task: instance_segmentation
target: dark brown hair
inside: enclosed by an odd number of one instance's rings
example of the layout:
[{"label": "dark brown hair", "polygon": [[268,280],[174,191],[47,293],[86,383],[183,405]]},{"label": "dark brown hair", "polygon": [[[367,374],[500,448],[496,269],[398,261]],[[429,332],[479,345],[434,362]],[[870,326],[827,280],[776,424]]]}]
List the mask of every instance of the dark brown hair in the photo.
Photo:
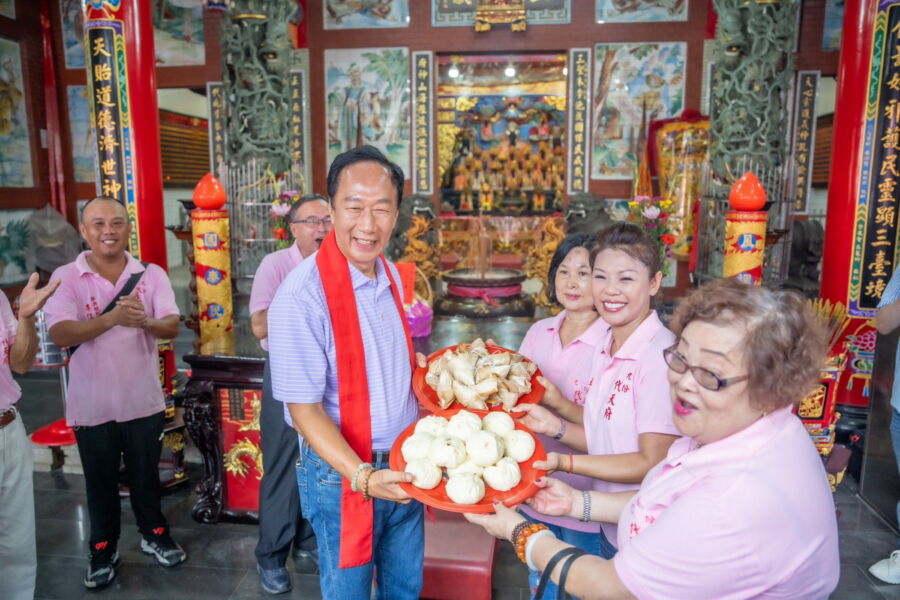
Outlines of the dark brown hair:
[{"label": "dark brown hair", "polygon": [[657,244],[647,236],[641,228],[634,224],[625,222],[617,222],[602,229],[597,235],[596,244],[590,254],[590,261],[592,266],[598,254],[606,249],[620,250],[647,267],[651,279],[662,269],[662,262]]},{"label": "dark brown hair", "polygon": [[688,324],[694,321],[725,325],[744,325],[747,331],[743,341],[745,366],[748,377],[748,389],[751,403],[760,410],[769,411],[799,402],[810,392],[818,380],[827,349],[823,324],[811,309],[807,301],[794,292],[776,291],[743,283],[735,279],[719,279],[703,285],[680,302],[670,323],[670,329],[679,337]]}]

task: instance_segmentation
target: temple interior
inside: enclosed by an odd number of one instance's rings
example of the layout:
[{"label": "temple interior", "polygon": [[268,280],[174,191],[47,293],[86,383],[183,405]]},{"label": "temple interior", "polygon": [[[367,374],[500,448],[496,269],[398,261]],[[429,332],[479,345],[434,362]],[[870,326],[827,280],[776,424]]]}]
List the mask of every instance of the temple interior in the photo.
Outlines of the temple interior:
[{"label": "temple interior", "polygon": [[[0,286],[14,306],[34,270],[43,281],[86,248],[78,233],[83,207],[97,195],[123,203],[131,229],[129,254],[167,270],[182,318],[178,337],[159,343],[159,369],[167,409],[160,474],[164,513],[191,560],[163,571],[142,557],[134,517],[123,500],[121,575],[102,592],[81,588],[89,526],[83,470],[71,429],[65,425],[68,359],[38,318],[40,349],[34,368],[15,378],[23,390],[19,410],[33,446],[38,570],[35,598],[262,598],[254,559],[262,468],[259,416],[266,356],[251,326],[250,293],[263,257],[294,245],[290,206],[306,193],[328,195],[328,165],[348,150],[371,144],[402,169],[405,177],[398,219],[383,254],[400,267],[406,315],[415,350],[426,354],[480,337],[517,350],[533,322],[559,314],[562,306],[551,294],[550,264],[561,242],[576,232],[594,236],[617,221],[637,224],[655,242],[661,257],[661,286],[653,306],[664,322],[695,287],[723,277],[801,294],[827,323],[830,347],[818,386],[795,409],[825,465],[837,509],[841,567],[836,599],[900,598],[900,586],[883,583],[866,569],[896,548],[899,481],[889,427],[898,332],[878,333],[874,321],[900,255],[895,184],[900,114],[900,3],[827,0],[0,0]],[[528,571],[512,550],[453,513],[437,512],[426,529],[424,598],[530,598]],[[294,598],[323,598],[315,562],[289,559]],[[451,563],[469,552],[475,575],[453,590]],[[463,550],[441,554],[458,534]]]}]

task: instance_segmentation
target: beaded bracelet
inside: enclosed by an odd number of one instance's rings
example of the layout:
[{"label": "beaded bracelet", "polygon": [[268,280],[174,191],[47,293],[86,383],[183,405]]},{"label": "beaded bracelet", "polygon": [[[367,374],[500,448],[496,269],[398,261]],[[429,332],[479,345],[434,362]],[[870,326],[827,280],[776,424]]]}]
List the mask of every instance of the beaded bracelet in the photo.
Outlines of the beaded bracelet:
[{"label": "beaded bracelet", "polygon": [[584,522],[589,522],[591,514],[591,496],[589,491],[583,490],[582,493],[583,503],[581,521]]},{"label": "beaded bracelet", "polygon": [[556,440],[561,440],[565,434],[567,429],[567,423],[564,419],[560,419],[560,427],[557,433],[552,438]]},{"label": "beaded bracelet", "polygon": [[539,531],[548,529],[547,525],[536,523],[529,523],[515,540],[515,549],[517,557],[524,563],[526,562],[526,557],[525,553],[527,540],[533,534]]},{"label": "beaded bracelet", "polygon": [[351,485],[351,491],[356,492],[361,491],[357,485],[357,481],[361,472],[365,469],[374,469],[373,464],[366,462],[362,462],[356,469],[350,481]]},{"label": "beaded bracelet", "polygon": [[362,491],[364,501],[368,501],[372,499],[368,492],[368,487],[370,478],[374,474],[375,470],[374,468],[371,468],[366,471],[363,482]]},{"label": "beaded bracelet", "polygon": [[521,520],[514,528],[510,536],[509,541],[515,546],[517,538],[522,532],[529,524],[529,521],[525,520]]}]

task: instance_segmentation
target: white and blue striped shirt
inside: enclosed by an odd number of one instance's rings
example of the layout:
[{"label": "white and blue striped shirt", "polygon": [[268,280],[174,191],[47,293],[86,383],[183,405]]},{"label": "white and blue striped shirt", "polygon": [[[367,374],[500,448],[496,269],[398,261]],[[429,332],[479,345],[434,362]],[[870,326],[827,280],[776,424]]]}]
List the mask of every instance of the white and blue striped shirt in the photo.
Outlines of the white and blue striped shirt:
[{"label": "white and blue striped shirt", "polygon": [[[880,309],[892,304],[900,299],[900,269],[896,269],[893,273],[885,289],[877,306]],[[892,408],[900,412],[900,346],[898,346],[898,350],[896,354],[894,380],[891,401]]]},{"label": "white and blue striped shirt", "polygon": [[[268,345],[274,398],[285,403],[322,403],[327,414],[340,427],[340,412],[337,381],[337,368],[334,335],[315,253],[292,270],[279,287],[268,311]],[[390,449],[396,437],[418,417],[418,407],[411,390],[411,369],[408,348],[403,327],[382,262],[377,260],[375,279],[368,278],[351,264],[350,273],[357,306],[365,355],[370,401],[371,428],[373,449],[383,450]],[[394,280],[400,285],[399,275],[394,266],[390,265]]]}]

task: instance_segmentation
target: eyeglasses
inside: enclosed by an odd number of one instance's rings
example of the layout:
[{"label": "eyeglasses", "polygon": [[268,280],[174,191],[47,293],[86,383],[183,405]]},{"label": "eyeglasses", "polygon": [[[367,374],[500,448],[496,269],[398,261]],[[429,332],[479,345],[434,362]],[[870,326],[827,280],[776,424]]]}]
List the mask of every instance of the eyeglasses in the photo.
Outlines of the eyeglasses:
[{"label": "eyeglasses", "polygon": [[331,216],[319,219],[313,217],[305,219],[299,219],[291,221],[290,223],[303,224],[311,228],[316,228],[320,226],[330,227],[332,223]]},{"label": "eyeglasses", "polygon": [[674,349],[674,347],[663,350],[664,359],[670,369],[679,374],[683,374],[690,370],[692,375],[698,384],[704,388],[713,391],[717,391],[732,384],[747,380],[750,376],[746,375],[738,376],[726,379],[721,378],[711,371],[702,367],[689,365],[684,357]]}]

